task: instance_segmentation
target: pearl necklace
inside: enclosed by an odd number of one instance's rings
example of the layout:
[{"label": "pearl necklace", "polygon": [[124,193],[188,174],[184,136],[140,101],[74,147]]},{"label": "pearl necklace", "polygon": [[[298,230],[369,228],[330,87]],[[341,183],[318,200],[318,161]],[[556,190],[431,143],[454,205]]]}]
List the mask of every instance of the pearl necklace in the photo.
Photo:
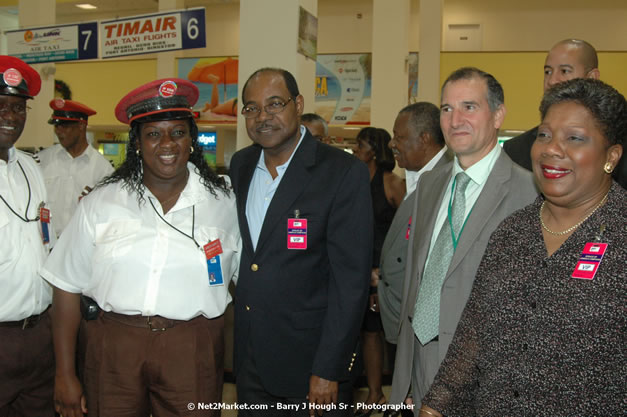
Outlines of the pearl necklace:
[{"label": "pearl necklace", "polygon": [[591,215],[595,213],[595,211],[601,207],[605,202],[610,191],[608,191],[601,201],[598,203],[586,217],[576,224],[565,230],[560,232],[556,232],[549,229],[545,224],[543,220],[542,215],[545,206],[546,200],[544,200],[541,206],[539,213],[539,217],[542,228],[546,231],[551,234],[560,236],[565,235],[573,231],[577,228],[588,219]]}]

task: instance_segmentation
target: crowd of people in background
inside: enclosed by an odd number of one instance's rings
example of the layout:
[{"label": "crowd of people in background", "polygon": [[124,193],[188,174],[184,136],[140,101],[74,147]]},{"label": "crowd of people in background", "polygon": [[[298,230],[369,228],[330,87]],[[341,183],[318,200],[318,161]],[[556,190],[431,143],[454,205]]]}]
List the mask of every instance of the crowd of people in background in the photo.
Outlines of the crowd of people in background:
[{"label": "crowd of people in background", "polygon": [[[220,416],[220,406],[195,410],[191,403],[221,404],[224,378],[225,308],[234,301],[234,373],[239,416],[393,416],[546,415],[624,415],[626,248],[627,202],[624,142],[627,135],[627,102],[622,94],[602,81],[595,49],[586,41],[570,39],[559,42],[546,55],[539,125],[500,146],[497,134],[507,115],[506,94],[496,77],[479,68],[465,67],[453,71],[442,85],[439,105],[421,101],[399,110],[391,135],[384,129],[369,126],[359,131],[353,156],[331,145],[327,122],[317,114],[304,114],[305,103],[293,74],[281,68],[261,68],[248,77],[241,92],[241,116],[252,144],[234,153],[227,176],[218,176],[203,158],[193,112],[199,93],[194,83],[176,77],[152,81],[129,92],[115,107],[116,119],[130,127],[126,158],[116,170],[86,141],[87,119],[97,112],[81,102],[61,98],[50,101],[52,126],[60,142],[33,158],[15,147],[27,120],[27,101],[36,97],[42,85],[38,72],[18,58],[0,55],[0,286],[0,417],[93,416],[110,417],[196,415]],[[388,399],[383,391],[384,350],[393,361],[392,388]],[[369,391],[363,403],[354,403],[355,380],[364,373]],[[396,165],[405,171],[405,179],[393,172]]]}]

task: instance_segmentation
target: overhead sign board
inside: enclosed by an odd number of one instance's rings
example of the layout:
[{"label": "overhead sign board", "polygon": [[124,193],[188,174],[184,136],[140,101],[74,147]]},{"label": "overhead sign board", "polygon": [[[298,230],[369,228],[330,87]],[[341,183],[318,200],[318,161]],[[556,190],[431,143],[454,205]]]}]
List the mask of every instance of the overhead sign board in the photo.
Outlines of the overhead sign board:
[{"label": "overhead sign board", "polygon": [[137,16],[100,22],[100,36],[101,58],[107,58],[193,48],[202,48],[206,46],[205,25],[205,7],[192,9]]},{"label": "overhead sign board", "polygon": [[55,62],[73,60],[93,59],[98,58],[98,26],[97,21],[73,25],[63,25],[26,29],[6,31],[7,41],[7,50],[9,55],[17,57],[28,63],[34,63]]}]

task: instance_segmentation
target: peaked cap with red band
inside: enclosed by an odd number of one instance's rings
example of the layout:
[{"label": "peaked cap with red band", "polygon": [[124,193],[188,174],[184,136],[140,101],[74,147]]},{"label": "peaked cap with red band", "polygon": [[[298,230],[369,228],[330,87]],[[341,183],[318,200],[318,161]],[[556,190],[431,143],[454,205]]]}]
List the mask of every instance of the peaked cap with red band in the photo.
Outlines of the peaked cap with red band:
[{"label": "peaked cap with red band", "polygon": [[49,105],[53,109],[53,113],[51,117],[48,121],[49,124],[61,124],[64,122],[78,122],[87,123],[88,117],[96,114],[96,111],[83,104],[75,101],[58,98],[50,101]]},{"label": "peaked cap with red band", "polygon": [[9,95],[18,96],[31,99],[39,93],[41,86],[41,79],[37,71],[20,59],[12,56],[0,55],[0,95]]},{"label": "peaked cap with red band", "polygon": [[126,95],[118,104],[115,109],[116,118],[122,123],[129,124],[135,120],[146,121],[172,120],[174,119],[193,118],[192,108],[197,102],[199,94],[198,88],[189,81],[177,78],[168,78],[151,82],[137,88]]}]

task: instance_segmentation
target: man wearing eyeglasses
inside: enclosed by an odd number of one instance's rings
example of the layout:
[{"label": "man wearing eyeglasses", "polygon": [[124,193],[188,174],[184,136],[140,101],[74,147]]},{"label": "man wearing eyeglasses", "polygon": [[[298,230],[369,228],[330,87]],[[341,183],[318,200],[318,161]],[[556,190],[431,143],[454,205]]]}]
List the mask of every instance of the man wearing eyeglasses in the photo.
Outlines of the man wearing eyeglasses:
[{"label": "man wearing eyeglasses", "polygon": [[254,144],[237,152],[232,158],[230,173],[237,200],[238,215],[243,244],[239,275],[235,298],[235,342],[234,365],[239,406],[266,405],[266,410],[239,410],[240,416],[300,416],[317,415],[342,416],[352,414],[352,376],[357,354],[357,340],[368,295],[372,247],[372,214],[368,173],[366,167],[351,155],[317,141],[300,122],[304,104],[294,77],[283,69],[264,68],[257,71],[247,80],[242,92],[242,111],[248,134]]},{"label": "man wearing eyeglasses", "polygon": [[33,98],[40,91],[41,81],[39,74],[20,59],[8,56],[0,56],[0,416],[46,417],[54,415],[53,400],[54,362],[50,320],[47,310],[51,303],[52,291],[48,284],[37,274],[47,255],[50,244],[55,239],[49,223],[50,214],[45,205],[46,193],[43,179],[36,162],[29,156],[14,147],[25,126],[27,108],[26,101]]}]

